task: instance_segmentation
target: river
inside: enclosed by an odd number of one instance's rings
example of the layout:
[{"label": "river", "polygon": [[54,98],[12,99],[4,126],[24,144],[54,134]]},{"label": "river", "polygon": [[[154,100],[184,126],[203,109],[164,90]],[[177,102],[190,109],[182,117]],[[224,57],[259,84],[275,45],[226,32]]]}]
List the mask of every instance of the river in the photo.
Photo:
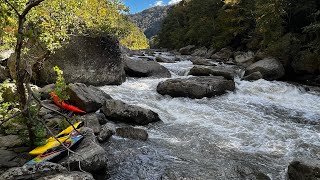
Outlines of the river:
[{"label": "river", "polygon": [[[115,98],[128,103],[150,109],[158,113],[162,121],[143,128],[149,132],[149,140],[145,142],[114,137],[104,145],[109,154],[109,172],[110,179],[202,179],[286,179],[286,171],[290,162],[294,160],[320,161],[320,95],[315,92],[307,92],[302,88],[284,82],[259,80],[254,82],[241,81],[236,79],[236,91],[219,97],[211,98],[205,98],[196,100],[187,98],[175,98],[159,95],[156,91],[157,84],[166,79],[138,78],[130,78],[120,86],[106,86],[100,88]],[[184,61],[172,64],[162,63],[172,72],[173,78],[186,78],[185,74],[192,66],[191,61]]]}]

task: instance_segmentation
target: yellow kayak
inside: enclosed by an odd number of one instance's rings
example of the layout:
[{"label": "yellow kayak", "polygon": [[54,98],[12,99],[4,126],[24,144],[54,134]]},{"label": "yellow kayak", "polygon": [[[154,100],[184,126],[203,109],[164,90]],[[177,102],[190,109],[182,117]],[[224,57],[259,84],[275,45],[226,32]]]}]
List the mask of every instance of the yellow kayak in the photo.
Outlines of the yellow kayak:
[{"label": "yellow kayak", "polygon": [[[53,137],[51,137],[47,139],[47,143],[45,145],[41,146],[40,146],[29,152],[30,155],[37,155],[41,154],[45,152],[49,149],[54,148],[59,146],[61,144]],[[66,141],[69,137],[71,132],[74,130],[72,126],[70,126],[61,132],[56,136],[55,137],[61,142],[62,142]],[[83,126],[83,122],[78,122],[73,125],[77,130],[81,130],[79,129]]]}]

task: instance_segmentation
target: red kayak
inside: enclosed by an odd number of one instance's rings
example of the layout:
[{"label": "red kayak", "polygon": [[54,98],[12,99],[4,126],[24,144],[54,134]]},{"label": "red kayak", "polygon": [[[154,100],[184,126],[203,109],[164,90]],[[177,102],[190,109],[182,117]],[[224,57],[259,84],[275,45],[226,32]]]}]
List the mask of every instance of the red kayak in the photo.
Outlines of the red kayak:
[{"label": "red kayak", "polygon": [[79,108],[72,105],[67,104],[63,101],[59,101],[59,97],[53,92],[51,92],[50,95],[52,97],[55,104],[60,107],[74,112],[77,113],[86,113],[86,112],[80,109]]}]

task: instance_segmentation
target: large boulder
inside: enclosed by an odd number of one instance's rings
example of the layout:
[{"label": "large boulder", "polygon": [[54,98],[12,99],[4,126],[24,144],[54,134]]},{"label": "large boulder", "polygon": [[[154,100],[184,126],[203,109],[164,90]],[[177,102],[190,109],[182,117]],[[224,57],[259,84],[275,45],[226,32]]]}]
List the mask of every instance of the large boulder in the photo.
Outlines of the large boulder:
[{"label": "large boulder", "polygon": [[111,96],[110,96],[101,90],[93,86],[89,86],[89,87],[84,84],[80,83],[76,83],[72,84],[69,84],[67,91],[70,97],[69,102],[74,105],[87,112],[88,113],[97,111],[103,104],[106,99],[112,99]]},{"label": "large boulder", "polygon": [[99,115],[95,113],[90,113],[92,114],[87,114],[83,116],[80,117],[84,123],[84,126],[89,128],[93,130],[94,134],[99,134],[101,130],[101,126],[99,122]]},{"label": "large boulder", "polygon": [[179,51],[181,55],[191,55],[196,48],[196,46],[192,45],[188,45],[188,46],[181,48]]},{"label": "large boulder", "polygon": [[66,46],[58,50],[43,61],[39,61],[33,68],[34,73],[33,75],[36,82],[40,84],[49,84],[55,82],[56,77],[52,67],[57,66],[64,72],[64,77],[67,83],[78,82],[87,84],[100,86],[109,84],[114,85],[119,85],[125,81],[125,73],[123,69],[124,64],[122,59],[118,41],[117,39],[105,36],[94,37],[84,36],[74,36]]},{"label": "large boulder", "polygon": [[79,145],[75,151],[77,153],[72,153],[61,161],[60,164],[66,167],[70,167],[71,170],[79,170],[79,164],[81,165],[81,169],[88,172],[93,173],[95,173],[104,170],[107,166],[107,158],[105,150],[97,143],[96,138],[92,129],[84,127],[82,127],[80,133],[81,133],[85,135],[85,137]]},{"label": "large boulder", "polygon": [[208,51],[209,50],[205,47],[200,47],[202,48],[199,48],[195,50],[194,51],[192,55],[194,56],[198,56],[205,57],[207,55]]},{"label": "large boulder", "polygon": [[131,59],[127,57],[125,57],[125,66],[124,68],[127,75],[133,77],[152,77],[163,78],[167,78],[171,77],[171,75],[168,69],[161,65],[157,62],[151,61],[147,61],[136,59]]},{"label": "large boulder", "polygon": [[173,97],[186,97],[200,99],[204,97],[211,97],[224,94],[228,91],[232,91],[235,90],[235,85],[234,81],[225,79],[225,78],[218,76],[217,77],[213,76],[202,76],[200,77],[192,77],[185,79],[170,79],[163,82],[160,82],[157,87],[157,92],[160,94],[165,95],[169,95]]},{"label": "large boulder", "polygon": [[102,109],[102,111],[108,119],[115,121],[125,122],[127,123],[141,125],[146,125],[150,123],[160,121],[158,114],[149,109],[145,109],[141,107],[133,105],[129,105],[121,101],[117,100],[106,100],[106,101]]},{"label": "large boulder", "polygon": [[217,76],[222,76],[226,78],[226,79],[233,80],[235,75],[236,75],[236,69],[232,68],[234,67],[215,66],[195,66],[190,70],[189,75],[198,76],[212,76],[210,75]]},{"label": "large boulder", "polygon": [[291,162],[288,168],[288,179],[291,180],[319,180],[320,178],[320,168],[319,164],[317,165],[309,165],[302,163],[298,161]]},{"label": "large boulder", "polygon": [[0,147],[10,148],[15,147],[22,146],[24,143],[22,139],[17,135],[8,135],[6,136],[0,136]]},{"label": "large boulder", "polygon": [[13,151],[6,150],[0,149],[0,157],[1,155],[0,164],[0,170],[9,168],[16,167],[23,165],[26,161],[26,160],[19,157],[19,154]]},{"label": "large boulder", "polygon": [[282,64],[277,60],[273,58],[266,58],[264,59],[259,61],[249,66],[246,70],[245,75],[249,75],[255,72],[259,72],[258,71],[262,74],[264,79],[269,80],[276,80],[284,76],[285,74],[285,70]]},{"label": "large boulder", "polygon": [[130,139],[146,141],[148,138],[148,134],[146,130],[138,128],[130,127],[120,127],[116,129],[116,135],[124,138],[128,138]]},{"label": "large boulder", "polygon": [[258,80],[263,78],[263,75],[258,71],[256,72],[254,72],[248,75],[243,77],[242,80],[251,81],[253,81]]},{"label": "large boulder", "polygon": [[233,54],[232,50],[231,50],[228,48],[223,48],[218,52],[216,53],[211,56],[212,59],[219,59],[225,61],[230,60],[228,59],[232,58]]},{"label": "large boulder", "polygon": [[73,172],[58,173],[60,174],[51,175],[43,177],[37,180],[94,180],[93,176],[91,174],[83,172],[71,171]]},{"label": "large boulder", "polygon": [[32,165],[25,165],[21,167],[18,167],[12,168],[8,170],[0,176],[0,180],[22,180],[39,179],[39,178],[59,173],[63,173],[68,172],[66,168],[58,164],[47,162],[43,162],[45,163],[39,163]]},{"label": "large boulder", "polygon": [[234,58],[236,63],[247,67],[247,66],[251,65],[254,61],[254,59],[255,57],[253,52],[251,51],[247,51],[249,52],[235,52],[234,54]]},{"label": "large boulder", "polygon": [[175,57],[173,56],[174,57],[169,57],[161,55],[158,55],[155,60],[158,62],[163,63],[175,63]]}]

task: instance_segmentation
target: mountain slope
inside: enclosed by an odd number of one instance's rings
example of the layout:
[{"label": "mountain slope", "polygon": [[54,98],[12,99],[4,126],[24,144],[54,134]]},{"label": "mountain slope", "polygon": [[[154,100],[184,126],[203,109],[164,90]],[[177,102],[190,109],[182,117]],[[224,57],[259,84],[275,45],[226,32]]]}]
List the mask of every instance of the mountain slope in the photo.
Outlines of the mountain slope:
[{"label": "mountain slope", "polygon": [[146,38],[150,38],[158,33],[160,30],[163,19],[167,16],[167,13],[170,7],[171,6],[157,6],[145,10],[139,13],[133,14],[128,16],[130,20],[136,24],[145,34],[148,37]]}]

